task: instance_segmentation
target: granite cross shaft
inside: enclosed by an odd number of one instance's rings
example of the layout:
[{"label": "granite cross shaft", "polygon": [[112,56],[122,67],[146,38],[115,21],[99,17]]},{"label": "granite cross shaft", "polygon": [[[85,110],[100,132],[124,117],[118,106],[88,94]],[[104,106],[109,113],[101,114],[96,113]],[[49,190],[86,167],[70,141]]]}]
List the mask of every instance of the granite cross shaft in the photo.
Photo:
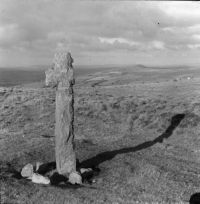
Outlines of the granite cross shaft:
[{"label": "granite cross shaft", "polygon": [[74,72],[72,64],[73,60],[69,52],[59,52],[54,55],[53,67],[45,72],[46,76],[46,85],[56,87],[56,107],[55,116],[56,120],[55,129],[55,148],[56,162],[56,166],[58,173],[63,175],[67,177],[75,173],[76,175],[76,158],[74,146],[74,97],[73,86],[75,82],[74,77]]}]

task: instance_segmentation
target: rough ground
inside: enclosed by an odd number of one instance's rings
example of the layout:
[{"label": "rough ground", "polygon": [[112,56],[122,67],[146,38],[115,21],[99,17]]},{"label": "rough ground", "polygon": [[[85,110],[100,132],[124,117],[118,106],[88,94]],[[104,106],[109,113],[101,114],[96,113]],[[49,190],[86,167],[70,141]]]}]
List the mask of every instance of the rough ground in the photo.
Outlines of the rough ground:
[{"label": "rough ground", "polygon": [[38,203],[58,204],[65,203],[120,203],[188,203],[192,194],[200,191],[200,136],[200,69],[196,67],[176,67],[148,68],[141,66],[134,67],[106,69],[99,72],[77,77],[75,89],[75,126],[77,155],[83,167],[95,166],[100,168],[100,174],[94,177],[96,182],[83,187],[67,185],[53,186],[36,185],[24,179],[20,179],[18,173],[23,166],[30,162],[34,164],[36,161],[51,162],[55,160],[54,153],[54,115],[55,103],[54,92],[49,88],[44,87],[42,83],[0,89],[0,183],[1,203],[9,204]]}]

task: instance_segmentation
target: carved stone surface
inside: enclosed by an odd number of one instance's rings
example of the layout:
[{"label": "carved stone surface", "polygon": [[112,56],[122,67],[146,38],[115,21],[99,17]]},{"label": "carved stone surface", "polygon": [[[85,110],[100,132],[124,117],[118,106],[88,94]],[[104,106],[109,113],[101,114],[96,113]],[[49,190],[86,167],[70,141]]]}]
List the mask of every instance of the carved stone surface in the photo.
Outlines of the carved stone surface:
[{"label": "carved stone surface", "polygon": [[45,72],[46,76],[46,85],[50,85],[54,87],[56,86],[56,110],[55,115],[56,119],[55,132],[55,143],[56,161],[56,165],[58,173],[68,177],[70,173],[76,171],[76,159],[74,147],[74,94],[73,90],[74,80],[74,73],[72,64],[73,60],[70,53],[63,52],[59,52],[54,55],[53,67]]}]

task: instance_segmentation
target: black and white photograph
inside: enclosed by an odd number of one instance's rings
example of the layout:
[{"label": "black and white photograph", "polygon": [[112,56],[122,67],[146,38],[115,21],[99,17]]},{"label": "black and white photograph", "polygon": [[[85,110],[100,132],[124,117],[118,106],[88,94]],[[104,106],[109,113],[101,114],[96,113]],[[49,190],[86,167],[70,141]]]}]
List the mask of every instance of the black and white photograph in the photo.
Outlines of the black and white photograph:
[{"label": "black and white photograph", "polygon": [[137,1],[81,0],[77,1],[59,0],[0,0],[0,204],[200,204],[200,1]]}]

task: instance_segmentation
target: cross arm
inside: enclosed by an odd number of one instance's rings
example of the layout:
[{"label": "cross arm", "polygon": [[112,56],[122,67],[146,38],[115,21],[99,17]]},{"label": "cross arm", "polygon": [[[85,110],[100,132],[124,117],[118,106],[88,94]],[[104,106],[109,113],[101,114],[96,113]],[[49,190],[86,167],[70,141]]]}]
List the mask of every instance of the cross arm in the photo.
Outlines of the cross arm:
[{"label": "cross arm", "polygon": [[45,71],[46,78],[45,81],[46,86],[56,87],[58,83],[58,78],[59,78],[58,74],[54,69],[54,67],[51,68]]}]

